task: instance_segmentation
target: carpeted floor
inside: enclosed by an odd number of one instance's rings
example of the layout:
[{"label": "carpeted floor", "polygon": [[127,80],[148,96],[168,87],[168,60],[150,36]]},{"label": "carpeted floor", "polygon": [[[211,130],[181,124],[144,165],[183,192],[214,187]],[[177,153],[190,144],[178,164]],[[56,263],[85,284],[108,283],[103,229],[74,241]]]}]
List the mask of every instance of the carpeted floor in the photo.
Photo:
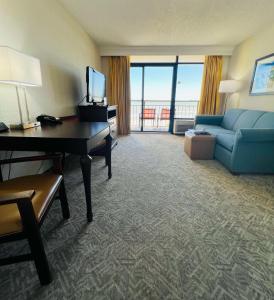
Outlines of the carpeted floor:
[{"label": "carpeted floor", "polygon": [[[54,282],[46,287],[40,287],[33,263],[24,263],[0,268],[0,299],[175,299],[274,299],[274,176],[233,176],[216,161],[192,161],[183,153],[183,138],[165,134],[133,134],[128,137],[120,138],[118,147],[113,151],[113,177],[110,181],[106,180],[107,172],[102,159],[96,159],[92,165],[94,222],[90,224],[86,224],[83,186],[77,157],[71,161],[66,171],[66,184],[71,212],[71,220],[62,221],[58,202],[54,204],[43,228],[43,236],[54,276]],[[5,254],[20,251],[28,246],[22,243],[11,246],[1,246],[1,253]]]}]

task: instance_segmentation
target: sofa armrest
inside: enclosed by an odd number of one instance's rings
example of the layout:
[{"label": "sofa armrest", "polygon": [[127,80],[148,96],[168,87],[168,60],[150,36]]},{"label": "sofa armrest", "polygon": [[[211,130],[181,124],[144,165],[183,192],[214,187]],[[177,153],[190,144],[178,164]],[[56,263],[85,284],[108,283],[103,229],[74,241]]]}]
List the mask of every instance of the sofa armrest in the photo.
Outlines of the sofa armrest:
[{"label": "sofa armrest", "polygon": [[200,124],[217,125],[217,126],[220,125],[222,121],[224,116],[222,115],[197,115],[195,118],[195,125]]},{"label": "sofa armrest", "polygon": [[229,167],[232,172],[239,173],[262,173],[264,174],[269,173],[274,174],[274,129],[240,129],[236,131],[235,142],[233,149]]},{"label": "sofa armrest", "polygon": [[240,142],[274,142],[274,129],[239,129],[236,134],[236,140],[238,140]]}]

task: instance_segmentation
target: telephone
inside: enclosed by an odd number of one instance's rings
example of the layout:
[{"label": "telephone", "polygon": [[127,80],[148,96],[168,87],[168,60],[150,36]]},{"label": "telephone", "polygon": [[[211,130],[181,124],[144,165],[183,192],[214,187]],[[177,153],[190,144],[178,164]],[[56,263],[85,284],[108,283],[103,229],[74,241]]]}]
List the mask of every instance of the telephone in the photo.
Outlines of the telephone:
[{"label": "telephone", "polygon": [[2,122],[0,122],[0,132],[5,132],[9,130],[8,126],[4,125],[6,124]]},{"label": "telephone", "polygon": [[56,117],[42,114],[43,115],[40,115],[36,118],[38,122],[39,121],[42,125],[53,125],[62,124],[62,123],[61,119]]}]

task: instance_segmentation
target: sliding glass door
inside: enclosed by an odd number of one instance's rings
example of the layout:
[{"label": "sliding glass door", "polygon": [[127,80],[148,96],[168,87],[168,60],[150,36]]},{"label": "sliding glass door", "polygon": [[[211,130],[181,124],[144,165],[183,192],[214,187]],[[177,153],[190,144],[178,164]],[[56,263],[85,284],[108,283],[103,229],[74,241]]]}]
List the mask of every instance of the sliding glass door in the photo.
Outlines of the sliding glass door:
[{"label": "sliding glass door", "polygon": [[172,133],[174,118],[194,118],[196,114],[201,88],[203,69],[203,63],[180,63],[177,56],[176,62],[172,63],[132,63],[131,68],[131,131],[168,131]]},{"label": "sliding glass door", "polygon": [[172,88],[173,66],[168,66],[143,65],[131,67],[131,130],[150,131],[168,131],[170,118],[170,111]]},{"label": "sliding glass door", "polygon": [[170,118],[171,93],[172,85],[172,81],[173,67],[169,66],[144,66],[144,93],[143,110],[143,114],[142,123],[144,131],[168,131]]}]

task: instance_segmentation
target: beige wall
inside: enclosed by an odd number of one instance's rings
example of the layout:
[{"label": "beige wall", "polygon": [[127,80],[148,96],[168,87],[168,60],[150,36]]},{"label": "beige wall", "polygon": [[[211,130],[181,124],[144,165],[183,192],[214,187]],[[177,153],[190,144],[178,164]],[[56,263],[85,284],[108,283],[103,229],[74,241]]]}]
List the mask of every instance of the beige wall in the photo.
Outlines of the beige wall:
[{"label": "beige wall", "polygon": [[[101,68],[100,58],[97,47],[90,38],[79,25],[56,0],[0,0],[0,45],[6,45],[22,52],[39,58],[41,62],[41,66],[43,86],[38,88],[27,88],[27,91],[31,115],[34,119],[39,114],[44,113],[59,116],[71,115],[75,113],[75,108],[76,104],[85,94],[85,68],[87,64],[99,69]],[[0,120],[8,124],[20,121],[17,106],[16,90],[14,86],[0,84]],[[23,165],[18,163],[16,167],[12,167],[11,175],[16,176],[28,173],[36,173],[40,167],[40,163]],[[11,154],[1,152],[0,157],[8,156]],[[7,167],[5,167],[4,174],[7,174]],[[19,156],[17,152],[12,156]]]},{"label": "beige wall", "polygon": [[228,103],[228,107],[238,107],[252,109],[258,109],[263,110],[274,111],[274,95],[260,96],[250,96],[249,93],[250,83],[251,83],[254,65],[256,59],[265,56],[269,54],[274,53],[274,24],[260,32],[256,34],[252,37],[246,40],[236,47],[231,58],[229,67],[228,76],[230,79],[243,80],[243,87],[240,93],[234,94],[230,96]]},{"label": "beige wall", "polygon": [[[43,86],[40,88],[27,88],[31,116],[35,117],[39,114],[44,113],[59,116],[71,115],[75,113],[75,105],[85,94],[85,65],[91,65],[100,70],[100,58],[97,47],[90,38],[79,25],[56,0],[0,0],[0,45],[6,45],[22,52],[36,57],[40,59],[41,65]],[[9,123],[19,121],[16,98],[15,86],[0,84],[0,120]]]},{"label": "beige wall", "polygon": [[230,60],[230,56],[223,56],[223,60],[222,73],[222,80],[223,80],[227,79],[229,66]]}]

